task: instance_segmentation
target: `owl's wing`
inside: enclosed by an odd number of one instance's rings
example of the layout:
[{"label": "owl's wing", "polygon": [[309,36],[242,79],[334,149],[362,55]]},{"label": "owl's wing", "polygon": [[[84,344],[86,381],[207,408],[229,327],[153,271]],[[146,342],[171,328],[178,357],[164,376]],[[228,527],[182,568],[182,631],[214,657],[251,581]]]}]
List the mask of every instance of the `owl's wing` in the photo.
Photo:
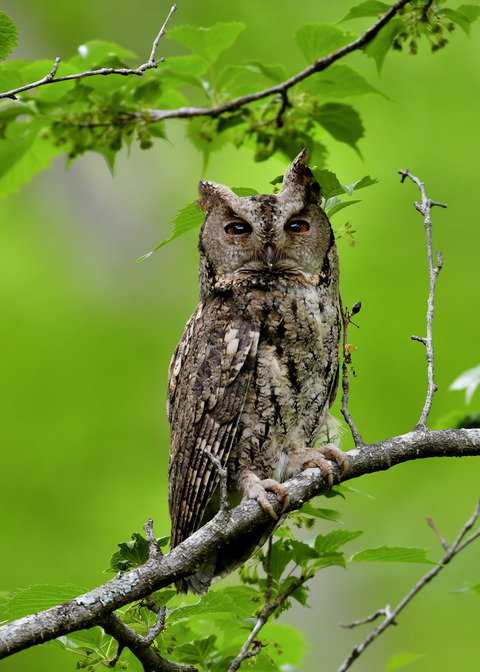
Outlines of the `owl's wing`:
[{"label": "owl's wing", "polygon": [[228,298],[218,298],[200,304],[188,322],[181,340],[172,358],[169,373],[169,385],[167,413],[171,428],[171,440],[169,466],[169,506],[172,523],[171,548],[175,547],[199,527],[206,508],[219,482],[217,469],[206,453],[210,453],[220,461],[222,468],[226,465],[235,436],[238,420],[244,404],[255,358],[259,334],[250,324],[241,318]]}]

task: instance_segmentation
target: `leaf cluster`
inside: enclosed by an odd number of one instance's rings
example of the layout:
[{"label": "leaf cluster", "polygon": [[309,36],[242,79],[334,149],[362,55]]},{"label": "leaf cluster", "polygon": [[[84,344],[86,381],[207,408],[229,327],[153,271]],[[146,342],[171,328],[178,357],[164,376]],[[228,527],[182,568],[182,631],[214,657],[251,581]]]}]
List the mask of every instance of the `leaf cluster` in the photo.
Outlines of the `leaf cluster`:
[{"label": "leaf cluster", "polygon": [[[359,143],[365,131],[360,115],[351,102],[355,97],[379,92],[363,74],[348,64],[338,62],[303,79],[293,86],[282,86],[292,75],[283,64],[269,64],[253,59],[227,65],[224,55],[246,28],[241,22],[229,22],[206,28],[186,25],[167,28],[167,36],[182,45],[186,53],[166,60],[141,75],[110,74],[90,76],[91,72],[104,68],[125,69],[135,57],[132,52],[111,42],[91,41],[79,46],[79,53],[61,62],[53,81],[0,100],[0,197],[12,192],[37,172],[46,168],[54,156],[65,153],[70,161],[88,151],[101,152],[113,170],[119,149],[135,142],[143,149],[149,149],[156,139],[168,139],[163,117],[178,116],[186,118],[188,138],[208,162],[209,155],[228,143],[252,148],[256,161],[263,161],[278,151],[290,159],[305,146],[309,147],[312,161],[324,169],[329,138],[345,143],[360,154]],[[476,5],[462,5],[456,10],[445,7],[443,2],[426,3],[413,0],[364,47],[365,55],[375,58],[379,70],[388,51],[409,43],[411,53],[416,53],[419,38],[426,37],[434,50],[446,45],[445,35],[459,24],[466,33],[480,12]],[[313,23],[298,27],[293,39],[308,65],[354,41],[358,36],[337,24]],[[8,92],[41,80],[52,70],[52,62],[44,61],[11,60],[0,65],[0,91]],[[0,60],[8,57],[16,43],[16,24],[6,15],[0,12]],[[341,22],[368,16],[377,17],[390,8],[386,3],[367,1],[353,7]],[[55,81],[58,77],[75,75],[86,72],[79,80]],[[246,104],[240,97],[260,93]],[[272,87],[276,90],[267,95],[262,93]]]}]

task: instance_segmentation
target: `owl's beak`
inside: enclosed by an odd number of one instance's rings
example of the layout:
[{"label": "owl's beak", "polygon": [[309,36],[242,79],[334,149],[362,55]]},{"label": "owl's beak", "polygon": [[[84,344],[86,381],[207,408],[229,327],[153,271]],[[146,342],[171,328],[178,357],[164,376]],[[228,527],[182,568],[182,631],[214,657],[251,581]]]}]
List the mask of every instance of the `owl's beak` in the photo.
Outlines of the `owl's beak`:
[{"label": "owl's beak", "polygon": [[275,251],[272,245],[267,245],[265,249],[265,263],[266,263],[268,267],[270,272],[272,271],[274,263],[275,263],[276,255]]}]

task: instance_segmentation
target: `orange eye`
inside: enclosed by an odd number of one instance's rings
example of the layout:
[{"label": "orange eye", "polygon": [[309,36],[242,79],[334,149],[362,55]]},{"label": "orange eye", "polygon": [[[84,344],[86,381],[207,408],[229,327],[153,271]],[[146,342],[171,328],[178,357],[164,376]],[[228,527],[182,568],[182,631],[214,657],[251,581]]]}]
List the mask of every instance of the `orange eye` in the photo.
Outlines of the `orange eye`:
[{"label": "orange eye", "polygon": [[226,225],[224,229],[228,235],[238,235],[250,233],[252,232],[252,227],[248,223],[240,221],[235,221],[237,222],[232,222]]},{"label": "orange eye", "polygon": [[284,228],[286,232],[287,231],[296,234],[306,233],[310,227],[309,223],[303,220],[292,220],[287,223]]}]

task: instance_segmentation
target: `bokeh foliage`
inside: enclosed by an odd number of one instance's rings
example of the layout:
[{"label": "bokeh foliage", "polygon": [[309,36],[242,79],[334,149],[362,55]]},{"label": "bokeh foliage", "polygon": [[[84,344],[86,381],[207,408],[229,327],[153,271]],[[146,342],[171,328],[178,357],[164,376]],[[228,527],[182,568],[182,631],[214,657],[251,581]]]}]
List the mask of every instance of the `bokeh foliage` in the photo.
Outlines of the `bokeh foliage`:
[{"label": "bokeh foliage", "polygon": [[[97,585],[107,578],[100,573],[115,544],[153,515],[157,534],[168,534],[166,499],[167,426],[163,410],[168,359],[196,300],[195,235],[191,233],[138,266],[133,261],[167,235],[176,212],[195,198],[195,188],[205,162],[186,139],[183,122],[170,122],[166,141],[156,140],[150,152],[124,151],[118,157],[113,181],[99,155],[87,153],[64,173],[63,158],[2,204],[1,281],[2,401],[0,503],[3,537],[1,558],[2,592],[38,583]],[[367,441],[410,430],[419,416],[426,384],[422,346],[408,341],[411,333],[423,334],[426,293],[426,263],[421,217],[413,210],[414,186],[399,185],[396,169],[408,167],[426,181],[431,198],[449,203],[447,212],[435,212],[434,237],[446,261],[439,282],[435,328],[439,390],[432,415],[434,425],[453,409],[478,412],[478,391],[467,408],[461,392],[448,392],[448,386],[461,372],[478,364],[479,317],[475,307],[478,284],[478,144],[477,126],[479,45],[455,30],[447,48],[433,53],[424,41],[416,57],[409,57],[407,38],[400,40],[404,52],[388,54],[379,80],[375,61],[354,53],[347,62],[383,94],[362,95],[355,104],[367,134],[354,140],[361,155],[324,134],[320,141],[330,153],[323,161],[348,185],[367,172],[381,181],[362,195],[362,203],[337,215],[339,223],[351,221],[356,231],[356,248],[340,243],[343,297],[347,306],[362,299],[361,328],[349,336],[357,345],[351,409]],[[480,467],[472,460],[419,462],[364,479],[359,486],[376,497],[375,501],[350,494],[341,509],[348,528],[364,527],[368,545],[431,546],[434,559],[436,543],[423,520],[430,513],[448,538],[467,517],[478,494]],[[452,591],[478,582],[478,552],[473,547],[449,574],[413,605],[398,627],[357,665],[357,670],[383,669],[393,652],[429,653],[409,668],[440,671],[469,665],[477,658],[475,630],[480,608],[475,591],[459,594]],[[42,59],[50,67],[57,54],[69,59],[79,45],[93,39],[109,40],[146,55],[170,5],[154,8],[142,2],[95,3],[89,0],[76,7],[53,1],[46,10],[17,0],[2,4],[19,29],[16,58]],[[225,64],[234,69],[242,60],[279,65],[293,74],[307,63],[293,36],[303,24],[340,21],[352,4],[307,1],[299,5],[283,0],[234,4],[184,1],[175,16],[174,25],[210,26],[217,22],[246,24],[233,47],[225,52]],[[381,569],[362,564],[346,572],[334,568],[316,580],[313,612],[287,611],[285,621],[303,624],[313,655],[301,669],[333,669],[362,634],[339,631],[337,621],[358,618],[402,596],[422,570],[401,565]],[[254,165],[252,151],[218,143],[203,174],[211,180],[264,192],[271,189],[269,182],[284,170],[287,160],[279,154]],[[72,669],[70,657],[38,647],[4,663],[10,671]],[[179,42],[163,40],[159,53],[168,57],[188,55]],[[371,23],[371,18],[361,18],[346,25],[358,34]],[[42,169],[50,158],[37,155],[34,144],[30,150]],[[447,642],[457,623],[454,647]],[[194,138],[205,134],[205,128],[194,128]]]}]

